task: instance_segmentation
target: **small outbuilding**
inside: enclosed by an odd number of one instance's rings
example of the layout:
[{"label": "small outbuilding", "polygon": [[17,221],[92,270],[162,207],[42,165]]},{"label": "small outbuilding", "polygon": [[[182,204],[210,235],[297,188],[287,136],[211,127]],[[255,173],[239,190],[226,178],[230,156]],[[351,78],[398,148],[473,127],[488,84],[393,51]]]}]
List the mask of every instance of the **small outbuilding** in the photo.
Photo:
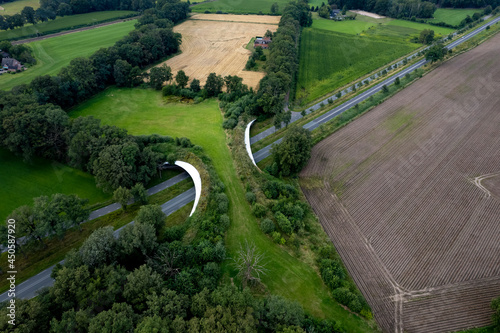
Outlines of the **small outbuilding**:
[{"label": "small outbuilding", "polygon": [[24,66],[17,60],[13,58],[3,58],[1,64],[2,69],[6,71],[14,71],[23,70],[24,68]]},{"label": "small outbuilding", "polygon": [[260,47],[263,49],[267,49],[269,48],[269,44],[272,42],[271,37],[256,37],[254,43],[254,48],[259,47]]}]

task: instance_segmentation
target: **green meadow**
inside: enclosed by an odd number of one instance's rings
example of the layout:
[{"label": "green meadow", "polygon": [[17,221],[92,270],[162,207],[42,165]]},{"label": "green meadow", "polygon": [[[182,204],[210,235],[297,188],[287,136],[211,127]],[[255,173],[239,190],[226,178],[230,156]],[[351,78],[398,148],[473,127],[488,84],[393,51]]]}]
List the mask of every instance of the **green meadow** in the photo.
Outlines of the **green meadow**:
[{"label": "green meadow", "polygon": [[4,149],[0,149],[0,184],[2,184],[2,190],[0,193],[0,217],[3,221],[15,208],[27,204],[32,204],[32,198],[44,195],[50,195],[55,193],[76,194],[81,197],[89,199],[89,203],[92,204],[108,200],[111,196],[96,188],[94,177],[82,171],[75,169],[63,164],[46,160],[39,158],[34,158],[31,163],[26,163],[19,157]]},{"label": "green meadow", "polygon": [[134,29],[135,20],[131,20],[89,30],[68,34],[34,42],[28,44],[33,50],[37,64],[23,72],[12,74],[5,74],[0,77],[0,89],[4,90],[8,90],[15,86],[31,82],[35,77],[43,75],[53,75],[58,74],[62,67],[67,66],[72,59],[79,57],[88,57],[100,48],[112,46],[117,41]]},{"label": "green meadow", "polygon": [[377,39],[360,36],[356,36],[311,28],[304,28],[302,34],[301,39],[299,73],[297,84],[297,100],[302,106],[340,87],[345,85],[362,76],[418,48],[418,44],[390,42],[383,39]]},{"label": "green meadow", "polygon": [[54,20],[35,24],[36,25],[26,25],[21,28],[17,28],[13,30],[0,31],[0,40],[11,40],[35,37],[39,34],[48,34],[65,30],[70,30],[78,27],[87,26],[130,16],[135,14],[137,12],[129,11],[104,11],[100,12],[96,12],[59,17]]},{"label": "green meadow", "polygon": [[280,10],[284,8],[289,1],[290,0],[217,0],[215,1],[209,2],[196,5],[191,8],[193,12],[205,13],[203,12],[208,11],[212,13],[219,11],[227,13],[242,14],[257,14],[260,12],[267,14],[271,13],[271,7],[273,3],[277,3]]},{"label": "green meadow", "polygon": [[438,8],[434,14],[434,18],[427,21],[434,22],[443,22],[455,26],[460,25],[461,21],[465,19],[467,15],[471,16],[476,12],[480,13],[483,11],[480,9],[462,9],[442,8]]},{"label": "green meadow", "polygon": [[0,6],[4,8],[4,10],[0,10],[0,15],[13,15],[17,13],[20,13],[24,7],[29,6],[36,10],[40,7],[40,5],[39,0],[17,0],[17,1],[2,3],[4,4],[0,4]]},{"label": "green meadow", "polygon": [[305,105],[407,54],[422,46],[412,41],[425,29],[432,29],[440,36],[449,34],[453,29],[438,27],[426,24],[401,20],[387,19],[376,19],[361,15],[357,15],[356,20],[336,21],[321,18],[315,13],[311,28],[304,28],[301,37],[299,72],[297,83],[296,98],[299,105]]},{"label": "green meadow", "polygon": [[[201,145],[210,157],[219,176],[226,186],[226,191],[230,201],[231,226],[227,233],[226,240],[230,255],[234,255],[243,241],[248,240],[255,243],[259,250],[265,254],[270,272],[263,277],[263,282],[271,293],[275,293],[300,302],[307,312],[322,318],[334,318],[348,332],[369,332],[373,331],[366,321],[346,310],[333,300],[317,272],[311,267],[292,256],[260,231],[258,224],[245,197],[245,191],[236,171],[226,141],[225,134],[221,126],[223,118],[216,100],[208,100],[198,104],[174,103],[167,103],[160,93],[152,90],[110,88],[69,113],[71,117],[92,115],[101,119],[104,124],[111,124],[128,129],[133,134],[149,134],[156,133],[164,135],[189,137],[194,144]],[[224,270],[229,273],[231,269],[229,259]]]}]

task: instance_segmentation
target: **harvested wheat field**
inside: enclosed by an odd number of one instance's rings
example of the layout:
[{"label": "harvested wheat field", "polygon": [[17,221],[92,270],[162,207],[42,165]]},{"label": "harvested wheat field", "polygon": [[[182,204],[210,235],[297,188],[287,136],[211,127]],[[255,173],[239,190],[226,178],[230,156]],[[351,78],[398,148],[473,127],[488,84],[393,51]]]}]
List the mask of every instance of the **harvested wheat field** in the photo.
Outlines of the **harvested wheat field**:
[{"label": "harvested wheat field", "polygon": [[385,332],[447,332],[491,324],[490,300],[500,295],[500,148],[500,57],[500,34],[478,47],[449,61],[368,113],[314,146],[311,160],[301,174],[301,186],[307,198],[336,247],[351,275],[373,309],[376,320]]},{"label": "harvested wheat field", "polygon": [[281,18],[281,16],[256,15],[246,15],[224,14],[192,14],[189,19],[196,20],[203,20],[218,21],[235,22],[252,23],[269,24],[273,24],[278,25]]},{"label": "harvested wheat field", "polygon": [[[198,78],[203,86],[209,74],[213,72],[220,76],[235,75],[243,78],[243,83],[251,87],[256,88],[264,73],[243,70],[251,52],[245,48],[250,41],[252,37],[264,35],[267,30],[276,31],[278,24],[265,24],[259,23],[266,17],[255,15],[243,15],[246,22],[253,21],[258,23],[215,21],[212,17],[236,17],[240,15],[197,14],[195,20],[188,20],[174,28],[174,31],[182,34],[181,54],[166,61],[167,65],[171,67],[173,73],[183,70],[191,79]],[[200,19],[207,16],[208,20]],[[280,17],[271,17],[275,20]]]}]

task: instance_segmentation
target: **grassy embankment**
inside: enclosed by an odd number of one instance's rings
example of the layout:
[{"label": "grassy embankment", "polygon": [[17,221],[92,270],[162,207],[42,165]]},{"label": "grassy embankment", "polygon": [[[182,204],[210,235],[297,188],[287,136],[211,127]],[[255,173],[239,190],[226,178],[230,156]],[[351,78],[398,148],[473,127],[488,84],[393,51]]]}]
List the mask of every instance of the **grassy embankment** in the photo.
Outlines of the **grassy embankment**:
[{"label": "grassy embankment", "polygon": [[391,62],[419,48],[421,44],[413,43],[412,39],[419,36],[420,32],[425,29],[431,29],[440,35],[447,35],[452,29],[401,20],[385,19],[374,19],[369,17],[358,15],[355,21],[334,21],[320,18],[315,14],[312,27],[304,29],[301,37],[299,70],[296,99],[298,104],[302,106]]},{"label": "grassy embankment", "polygon": [[71,30],[79,27],[88,26],[104,22],[111,21],[121,18],[137,15],[135,11],[103,11],[101,12],[96,12],[59,17],[54,20],[35,24],[35,25],[28,24],[21,28],[17,28],[13,30],[4,30],[0,31],[0,40],[17,40],[27,38],[35,37],[39,34],[43,35],[67,30]]},{"label": "grassy embankment", "polygon": [[58,74],[62,67],[67,66],[72,59],[79,57],[87,57],[91,55],[100,48],[112,46],[117,41],[134,29],[135,20],[131,20],[80,32],[55,37],[39,41],[33,42],[28,44],[33,50],[37,64],[22,72],[13,74],[5,74],[0,76],[0,89],[4,90],[8,90],[15,86],[31,82],[35,77],[43,75],[54,75]]},{"label": "grassy embankment", "polygon": [[[255,243],[259,250],[266,254],[268,274],[263,278],[263,282],[271,293],[275,293],[300,302],[308,312],[318,317],[335,319],[349,332],[368,332],[372,330],[366,321],[347,311],[332,299],[328,290],[317,273],[312,267],[290,255],[286,250],[275,244],[260,231],[258,224],[245,198],[245,191],[236,172],[221,124],[222,116],[215,100],[209,100],[196,105],[190,105],[178,103],[165,103],[160,93],[150,90],[126,89],[111,88],[71,112],[71,116],[84,115],[92,115],[101,119],[104,124],[113,124],[127,129],[133,134],[148,134],[155,133],[173,136],[185,136],[190,138],[194,144],[201,145],[210,157],[219,176],[226,186],[226,191],[230,201],[230,210],[231,226],[227,234],[226,242],[230,255],[234,255],[246,238]],[[234,276],[229,259],[225,266],[225,273]]]}]

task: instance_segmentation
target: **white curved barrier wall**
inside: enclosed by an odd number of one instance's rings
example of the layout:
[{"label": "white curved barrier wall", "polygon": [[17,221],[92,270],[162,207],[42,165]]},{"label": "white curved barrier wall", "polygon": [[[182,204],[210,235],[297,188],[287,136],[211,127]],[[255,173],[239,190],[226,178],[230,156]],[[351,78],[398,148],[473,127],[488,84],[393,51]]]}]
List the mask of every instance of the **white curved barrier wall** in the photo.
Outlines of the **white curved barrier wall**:
[{"label": "white curved barrier wall", "polygon": [[245,144],[247,152],[251,160],[255,166],[257,166],[254,159],[251,149],[250,138],[250,130],[251,126],[255,121],[255,119],[254,118],[247,126],[245,132]]},{"label": "white curved barrier wall", "polygon": [[192,210],[190,214],[190,216],[194,213],[199,201],[201,194],[202,186],[201,177],[197,169],[189,163],[181,161],[176,161],[175,164],[176,165],[182,168],[187,171],[190,176],[193,180],[195,187],[195,191],[196,191],[194,204]]}]

